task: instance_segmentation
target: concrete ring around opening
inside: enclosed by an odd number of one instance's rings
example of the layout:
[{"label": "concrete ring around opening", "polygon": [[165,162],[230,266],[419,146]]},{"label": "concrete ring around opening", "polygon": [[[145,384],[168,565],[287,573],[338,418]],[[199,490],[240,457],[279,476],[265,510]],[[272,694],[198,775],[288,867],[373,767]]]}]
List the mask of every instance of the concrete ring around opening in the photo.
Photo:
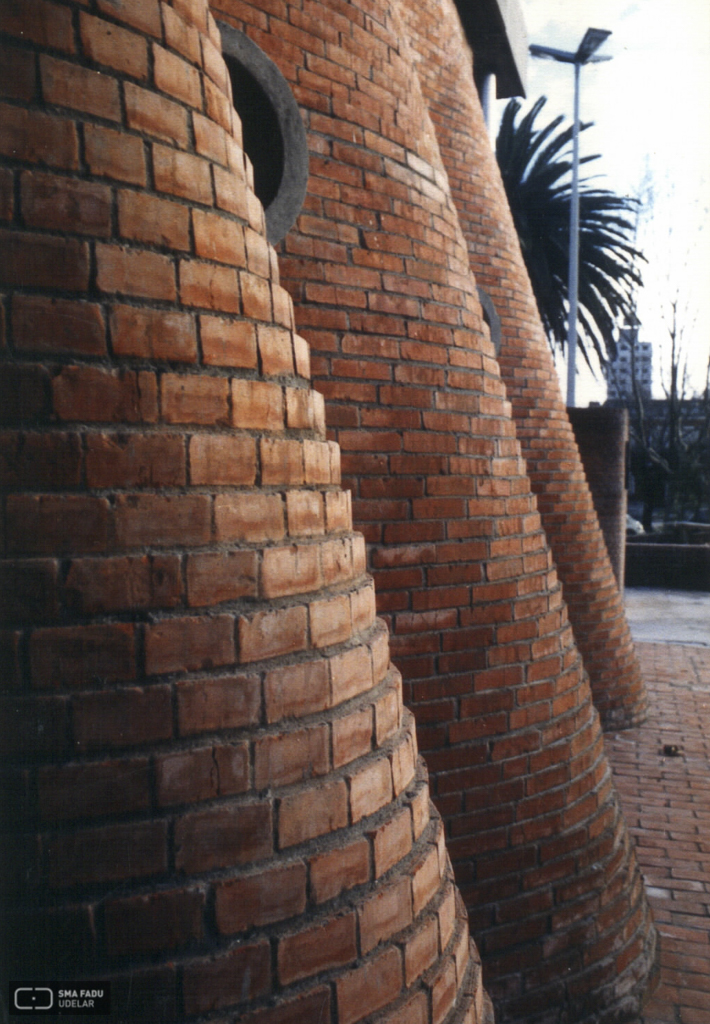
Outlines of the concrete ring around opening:
[{"label": "concrete ring around opening", "polygon": [[242,122],[244,147],[254,167],[255,190],[264,207],[268,241],[274,245],[283,238],[296,220],[305,199],[309,170],[307,137],[298,106],[289,85],[276,64],[244,33],[222,22],[218,22],[222,40],[223,55],[232,79],[234,105]]}]

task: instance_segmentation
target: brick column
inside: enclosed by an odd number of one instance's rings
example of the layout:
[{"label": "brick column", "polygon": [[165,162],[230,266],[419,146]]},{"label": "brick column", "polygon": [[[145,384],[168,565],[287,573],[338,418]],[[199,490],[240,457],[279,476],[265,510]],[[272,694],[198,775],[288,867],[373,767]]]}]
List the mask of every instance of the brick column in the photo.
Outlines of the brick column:
[{"label": "brick column", "polygon": [[1,7],[5,94],[0,111],[0,284],[2,288],[2,592],[2,790],[5,800],[2,978],[37,983],[110,982],[116,1021],[240,1020],[245,1024],[352,1023],[373,1015],[392,1024],[483,1024],[491,1019],[478,961],[417,750],[412,714],[402,708],[400,673],[390,665],[387,630],[377,618],[362,536],[352,532],[350,497],[340,487],[340,451],[325,435],[323,398],[311,389],[308,345],[294,330],[291,300],[281,285],[244,152],[215,21],[200,0],[99,0],[94,4],[25,0]]},{"label": "brick column", "polygon": [[[432,792],[446,822],[448,845],[484,963],[484,975],[500,1020],[608,1021],[626,1005],[638,1005],[654,955],[655,933],[605,760],[599,724],[527,476],[491,343],[485,337],[477,292],[436,138],[396,6],[386,3],[310,4],[307,18],[297,2],[273,10],[235,0],[214,0],[214,13],[259,42],[290,82],[308,130],[311,170],[305,209],[279,249],[282,278],[294,298],[296,322],[311,344],[315,384],[326,396],[327,421],[342,450],[343,472],[353,491],[353,516],[366,535],[379,608],[391,625],[393,645],[432,778]],[[453,10],[442,5],[428,23],[432,38],[448,31]]]},{"label": "brick column", "polygon": [[625,565],[627,498],[626,481],[626,457],[629,431],[627,410],[601,406],[581,409],[577,408],[567,410],[605,543],[618,587],[623,594]]},{"label": "brick column", "polygon": [[474,86],[470,52],[456,17],[442,18],[442,31],[431,33],[431,22],[440,5],[433,3],[408,3],[404,5],[419,61],[420,75],[431,112],[457,210],[468,245],[470,262],[479,285],[490,295],[501,321],[503,340],[498,360],[529,476],[563,588],[575,637],[589,675],[596,706],[606,729],[627,728],[644,720],[647,700],[623,606],[559,386],[549,346],[542,329],[494,155]]}]

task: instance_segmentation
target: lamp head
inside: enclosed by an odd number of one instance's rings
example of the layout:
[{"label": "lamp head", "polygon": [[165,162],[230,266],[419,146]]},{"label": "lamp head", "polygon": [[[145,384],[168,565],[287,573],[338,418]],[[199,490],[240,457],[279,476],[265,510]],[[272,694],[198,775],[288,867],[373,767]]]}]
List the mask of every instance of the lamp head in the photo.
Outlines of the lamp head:
[{"label": "lamp head", "polygon": [[611,34],[611,31],[592,28],[588,28],[578,48],[575,58],[575,63],[586,64],[594,53]]}]

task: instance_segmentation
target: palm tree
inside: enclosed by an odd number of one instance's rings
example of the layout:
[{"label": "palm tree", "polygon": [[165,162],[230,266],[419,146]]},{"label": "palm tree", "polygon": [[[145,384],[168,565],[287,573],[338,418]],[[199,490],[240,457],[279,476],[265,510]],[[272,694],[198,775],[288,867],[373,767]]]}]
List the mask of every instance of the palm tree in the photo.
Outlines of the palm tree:
[{"label": "palm tree", "polygon": [[[565,151],[572,141],[573,126],[555,133],[564,119],[561,115],[543,128],[535,129],[535,121],[547,100],[542,96],[518,122],[521,103],[512,99],[504,110],[496,143],[496,154],[525,262],[544,327],[551,343],[564,348],[567,335],[568,274],[572,156]],[[590,341],[602,364],[615,353],[614,326],[620,320],[626,320],[633,313],[635,292],[641,281],[637,263],[645,257],[633,246],[636,228],[634,214],[637,200],[618,196],[608,190],[590,187],[588,177],[580,182],[579,282],[578,286],[579,344],[588,365],[590,360],[583,341]],[[591,162],[599,156],[583,156],[579,164]],[[579,127],[585,131],[589,122]]]}]

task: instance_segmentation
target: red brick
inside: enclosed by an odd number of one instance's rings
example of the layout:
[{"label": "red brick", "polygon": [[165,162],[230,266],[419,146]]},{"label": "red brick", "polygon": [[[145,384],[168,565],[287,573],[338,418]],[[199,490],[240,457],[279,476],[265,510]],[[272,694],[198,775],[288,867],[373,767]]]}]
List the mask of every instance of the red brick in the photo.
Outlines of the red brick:
[{"label": "red brick", "polygon": [[216,886],[215,899],[215,916],[219,932],[227,935],[282,921],[303,913],[306,905],[306,888],[307,874],[305,865],[300,861],[263,869],[259,874],[230,879]]},{"label": "red brick", "polygon": [[73,700],[73,724],[76,749],[82,751],[107,747],[133,746],[168,739],[172,736],[171,694],[168,686],[153,686],[148,688],[128,687],[110,691],[101,691],[76,695]]},{"label": "red brick", "polygon": [[148,79],[148,58],[147,43],[140,35],[97,17],[80,12],[80,27],[82,46],[85,55],[97,64],[108,66],[138,79]]},{"label": "red brick", "polygon": [[143,297],[170,300],[176,299],[175,269],[172,260],[167,256],[152,252],[132,250],[125,247],[98,243],[96,247],[97,267],[97,286],[101,291]]},{"label": "red brick", "polygon": [[439,946],[438,942],[439,934],[437,917],[429,917],[406,944],[404,952],[405,970],[405,981],[408,986],[413,984],[437,959]]},{"label": "red brick", "polygon": [[361,948],[363,953],[367,953],[377,945],[409,926],[412,921],[412,907],[410,882],[408,877],[404,876],[387,885],[381,885],[373,895],[364,901],[358,911]]},{"label": "red brick", "polygon": [[74,291],[87,290],[89,278],[88,248],[86,243],[47,235],[29,235],[25,233],[0,230],[0,284],[25,287],[48,287]]},{"label": "red brick", "polygon": [[124,86],[128,127],[142,133],[174,143],[184,149],[188,142],[187,112],[179,105],[151,91],[126,82]]},{"label": "red brick", "polygon": [[66,107],[115,121],[120,121],[121,114],[118,84],[116,80],[104,74],[42,54],[40,58],[40,69],[43,97],[46,102],[55,106]]},{"label": "red brick", "polygon": [[317,647],[324,647],[340,643],[349,639],[352,632],[350,599],[348,594],[341,594],[336,597],[312,602],[310,606],[310,627],[312,643]]},{"label": "red brick", "polygon": [[307,642],[307,609],[303,606],[294,606],[281,609],[261,611],[250,617],[239,616],[239,656],[241,662],[252,662],[299,651],[305,649]]},{"label": "red brick", "polygon": [[318,546],[314,545],[295,544],[288,547],[267,548],[262,555],[261,578],[262,595],[268,598],[280,597],[317,590],[321,587],[320,554]]},{"label": "red brick", "polygon": [[330,767],[329,744],[329,731],[326,725],[317,725],[295,731],[257,739],[254,744],[254,784],[257,790],[287,785],[326,774]]},{"label": "red brick", "polygon": [[388,759],[380,757],[372,764],[350,778],[350,802],[353,823],[362,818],[373,814],[391,800],[393,796],[392,785],[392,771]]},{"label": "red brick", "polygon": [[38,172],[24,172],[21,177],[21,192],[23,221],[30,226],[65,232],[107,237],[111,232],[111,197],[109,187],[98,183]]},{"label": "red brick", "polygon": [[243,179],[243,171],[241,175],[237,172],[227,171],[214,164],[213,170],[215,189],[216,204],[219,208],[236,215],[245,220],[249,220],[249,197],[246,184]]},{"label": "red brick", "polygon": [[198,802],[245,792],[249,787],[249,752],[246,742],[180,750],[157,757],[155,762],[157,801],[159,806]]},{"label": "red brick", "polygon": [[5,0],[0,11],[0,30],[27,42],[31,42],[44,47],[50,47],[70,53],[74,51],[74,35],[72,27],[72,11],[57,3],[51,3],[44,0]]},{"label": "red brick", "polygon": [[68,764],[39,768],[37,781],[40,812],[44,820],[50,821],[102,816],[108,814],[121,814],[147,810],[150,805],[151,769],[147,758],[130,758],[121,760],[110,760],[99,763]]},{"label": "red brick", "polygon": [[368,706],[354,711],[333,721],[332,727],[333,765],[337,768],[369,753],[372,749],[373,731],[372,708]]},{"label": "red brick", "polygon": [[228,407],[229,381],[224,378],[167,374],[161,377],[161,400],[163,421],[170,423],[191,423],[205,425],[226,425],[228,421]]},{"label": "red brick", "polygon": [[400,951],[388,947],[375,958],[362,966],[336,979],[338,1017],[340,1024],[350,1024],[394,1001],[402,989],[403,975]]},{"label": "red brick", "polygon": [[279,941],[277,957],[279,980],[284,985],[336,967],[341,967],[353,961],[357,956],[356,921],[355,913],[351,913],[340,917],[334,917],[322,924],[317,924],[297,934],[284,936]]},{"label": "red brick", "polygon": [[[57,562],[49,559],[32,559],[28,560],[8,560],[0,564],[0,618],[4,623],[17,622],[30,622],[34,624],[56,620],[59,612]],[[14,676],[16,658],[15,643],[11,642],[7,655],[10,664],[6,666],[8,676]]]},{"label": "red brick", "polygon": [[88,487],[184,486],[186,479],[184,440],[180,436],[140,434],[109,435],[105,434],[88,434],[86,441],[86,478]]},{"label": "red brick", "polygon": [[35,110],[29,110],[0,102],[0,154],[12,160],[21,160],[69,170],[77,170],[79,165],[79,147],[76,126],[72,121]]},{"label": "red brick", "polygon": [[347,790],[343,779],[335,779],[318,786],[305,788],[280,800],[278,825],[279,829],[279,847],[285,848],[337,830],[346,826],[348,820],[347,797]]},{"label": "red brick", "polygon": [[211,605],[244,597],[255,597],[257,592],[257,572],[258,568],[256,552],[248,551],[197,554],[188,556],[186,573],[188,604],[192,607]]},{"label": "red brick", "polygon": [[216,540],[220,542],[233,541],[244,541],[256,543],[270,540],[277,541],[283,538],[285,532],[283,502],[280,495],[256,494],[225,494],[215,496],[215,520]]},{"label": "red brick", "polygon": [[7,500],[7,515],[6,538],[9,552],[42,555],[78,554],[100,552],[106,548],[109,528],[109,505],[105,499],[81,495],[10,495]]},{"label": "red brick", "polygon": [[212,205],[212,188],[209,163],[203,158],[158,144],[153,144],[152,151],[155,186],[158,191],[168,193],[208,205]]},{"label": "red brick", "polygon": [[20,50],[11,45],[0,45],[0,96],[18,100],[30,101],[34,96],[36,85],[36,65],[35,56],[28,51]]},{"label": "red brick", "polygon": [[53,381],[53,401],[55,413],[59,419],[70,421],[75,420],[132,423],[142,420],[142,404],[138,377],[134,371],[106,370],[98,366],[65,366]]},{"label": "red brick", "polygon": [[412,820],[409,808],[405,808],[378,828],[373,834],[373,846],[375,870],[375,877],[379,878],[392,867],[407,856],[412,847]]},{"label": "red brick", "polygon": [[97,0],[99,10],[113,18],[133,27],[146,34],[161,37],[161,25],[160,10],[158,0]]},{"label": "red brick", "polygon": [[205,495],[168,495],[118,495],[115,505],[115,519],[116,541],[119,548],[141,547],[151,545],[162,547],[177,545],[200,545],[209,542],[211,531],[211,510],[209,497]]},{"label": "red brick", "polygon": [[294,369],[293,349],[290,332],[281,328],[259,325],[258,331],[259,345],[262,373],[267,376],[288,375],[293,375]]},{"label": "red brick", "polygon": [[311,891],[316,903],[325,902],[352,888],[368,881],[370,877],[369,845],[365,839],[360,838],[344,847],[337,847],[330,851],[314,856],[310,861],[310,879]]},{"label": "red brick", "polygon": [[246,265],[246,253],[242,226],[236,222],[216,212],[192,209],[192,218],[195,243],[195,252],[198,257],[240,267]]},{"label": "red brick", "polygon": [[133,955],[183,947],[193,941],[199,941],[203,936],[204,893],[196,890],[165,891],[108,901],[104,908],[107,949],[110,955]]},{"label": "red brick", "polygon": [[[69,719],[68,699],[61,697],[49,697],[35,696],[30,699],[13,696],[2,698],[0,721],[0,732],[4,750],[10,755],[42,755],[56,757],[61,755],[66,756],[70,748],[68,727]],[[16,688],[20,680],[9,678],[13,668],[11,663],[13,652],[7,641],[9,631],[2,631],[6,634],[0,638],[3,642],[0,650],[3,672],[3,688]],[[19,678],[19,665],[16,672]]]},{"label": "red brick", "polygon": [[[325,529],[325,520],[322,494],[312,491],[296,491],[290,490],[286,496],[286,500],[288,523],[288,532],[291,537],[306,536],[315,536],[323,534]],[[326,495],[326,501],[330,495]]]},{"label": "red brick", "polygon": [[279,385],[257,380],[233,379],[232,384],[232,422],[235,427],[256,430],[266,430],[279,431],[284,429],[283,393]]},{"label": "red brick", "polygon": [[[92,174],[138,185],[145,184],[145,160],[142,143],[138,137],[108,128],[103,128],[98,125],[87,124],[84,128],[84,140],[87,163]],[[139,254],[143,256],[153,254]]]},{"label": "red brick", "polygon": [[269,856],[272,851],[271,806],[267,803],[244,804],[224,803],[213,808],[188,814],[178,819],[175,825],[175,862],[177,870],[192,873],[208,871],[213,869],[256,862]]},{"label": "red brick", "polygon": [[182,589],[179,558],[172,555],[153,555],[105,558],[76,559],[71,562],[65,581],[66,603],[81,616],[136,609],[169,608],[174,607],[181,601]]},{"label": "red brick", "polygon": [[180,297],[184,304],[197,307],[235,313],[241,312],[237,277],[237,272],[232,268],[202,263],[182,261],[180,265]]},{"label": "red brick", "polygon": [[200,37],[196,28],[188,23],[166,3],[161,3],[162,18],[166,44],[172,49],[176,50],[193,63],[199,64],[201,59],[200,44]]},{"label": "red brick", "polygon": [[0,434],[0,485],[7,487],[52,490],[77,487],[81,479],[81,442],[78,435],[56,431],[52,434],[30,433],[15,431],[7,431]]},{"label": "red brick", "polygon": [[439,887],[440,875],[438,852],[436,847],[431,847],[423,861],[413,869],[411,881],[412,886],[414,913],[418,916],[424,907],[434,896]]},{"label": "red brick", "polygon": [[106,624],[37,629],[33,631],[30,641],[31,678],[33,686],[38,689],[65,687],[74,688],[84,688],[90,686],[98,679],[111,682],[132,680],[136,677],[134,627],[130,624]]},{"label": "red brick", "polygon": [[272,322],[271,292],[269,282],[244,271],[239,271],[239,278],[243,312],[247,316],[261,321]]},{"label": "red brick", "polygon": [[164,872],[167,868],[167,823],[161,820],[136,823],[111,825],[99,828],[77,830],[49,838],[46,842],[49,883],[52,888],[62,888],[77,884],[88,884],[112,882],[149,877]]},{"label": "red brick", "polygon": [[235,659],[234,638],[234,620],[232,616],[223,615],[212,617],[183,617],[167,619],[145,627],[145,649],[146,673],[150,675],[163,673],[208,670],[218,666],[233,663]]},{"label": "red brick", "polygon": [[183,985],[185,1012],[189,1014],[203,1014],[214,1009],[256,999],[270,990],[270,947],[267,940],[240,946],[214,959],[202,962],[194,960],[186,965],[184,970]]},{"label": "red brick", "polygon": [[255,676],[223,677],[176,683],[178,726],[181,736],[224,729],[228,730],[257,724],[260,717],[261,696],[259,678]]},{"label": "red brick", "polygon": [[157,88],[196,109],[202,110],[202,99],[200,83],[200,76],[197,69],[175,54],[154,43],[152,49],[153,54],[154,80]]},{"label": "red brick", "polygon": [[188,250],[190,246],[189,231],[189,210],[180,204],[135,192],[121,191],[118,197],[119,234],[125,238],[176,250]]},{"label": "red brick", "polygon": [[[209,365],[236,367],[251,369],[257,369],[256,336],[254,325],[246,321],[235,321],[204,315],[200,317],[200,327],[203,361]],[[242,383],[235,380],[232,384]]]},{"label": "red brick", "polygon": [[112,309],[110,320],[113,352],[117,355],[125,355],[148,359],[158,359],[194,363],[197,357],[197,342],[194,318],[187,314],[115,304]]},{"label": "red brick", "polygon": [[190,477],[192,485],[253,485],[256,479],[256,444],[254,438],[244,436],[197,434],[190,439],[189,451],[190,463]]},{"label": "red brick", "polygon": [[14,295],[13,300],[13,335],[15,346],[19,351],[66,352],[90,355],[103,355],[106,351],[105,329],[101,309],[96,304],[34,296]]},{"label": "red brick", "polygon": [[298,718],[327,708],[330,704],[330,687],[327,662],[323,660],[302,662],[272,670],[266,674],[264,682],[264,691],[267,721],[271,723],[290,717]]}]

